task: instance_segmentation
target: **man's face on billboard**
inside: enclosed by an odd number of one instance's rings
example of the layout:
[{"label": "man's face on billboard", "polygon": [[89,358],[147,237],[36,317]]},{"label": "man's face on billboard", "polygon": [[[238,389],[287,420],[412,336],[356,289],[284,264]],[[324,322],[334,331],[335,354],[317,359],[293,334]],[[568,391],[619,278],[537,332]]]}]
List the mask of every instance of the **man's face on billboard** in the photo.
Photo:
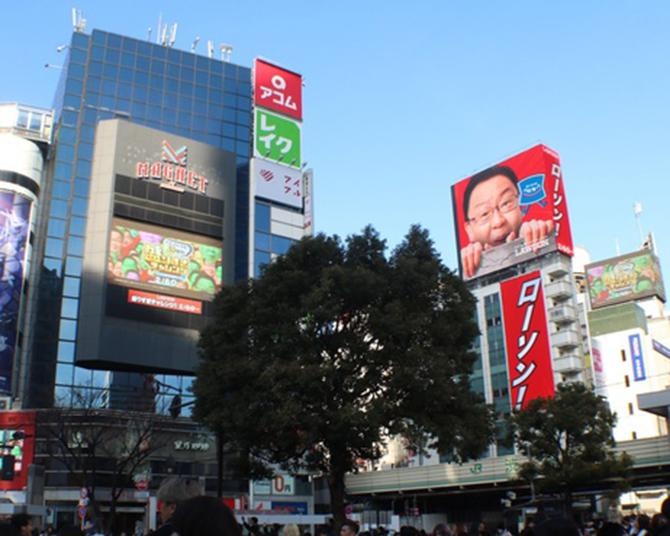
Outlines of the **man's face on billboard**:
[{"label": "man's face on billboard", "polygon": [[497,246],[517,237],[522,223],[523,217],[518,201],[518,190],[514,182],[504,175],[496,175],[477,185],[472,191],[468,206],[465,228],[470,242],[479,242],[487,248]]}]

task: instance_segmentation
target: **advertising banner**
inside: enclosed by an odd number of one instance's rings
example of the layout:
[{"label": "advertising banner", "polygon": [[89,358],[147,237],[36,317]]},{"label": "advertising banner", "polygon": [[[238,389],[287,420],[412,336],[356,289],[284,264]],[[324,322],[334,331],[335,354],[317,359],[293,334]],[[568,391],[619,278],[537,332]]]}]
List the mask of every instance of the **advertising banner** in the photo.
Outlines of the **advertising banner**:
[{"label": "advertising banner", "polygon": [[646,379],[646,375],[641,343],[641,339],[639,334],[634,334],[629,336],[629,344],[633,369],[633,373],[634,381],[641,381]]},{"label": "advertising banner", "polygon": [[552,363],[541,276],[540,271],[536,271],[504,281],[501,285],[501,294],[506,342],[508,371],[512,406],[514,410],[524,409],[531,400],[540,397],[549,397],[555,395]]},{"label": "advertising banner", "polygon": [[304,233],[309,236],[313,235],[314,225],[314,212],[313,208],[314,200],[314,192],[313,169],[307,169],[303,174],[303,195],[304,203],[303,216],[304,214],[303,227]]},{"label": "advertising banner", "polygon": [[538,145],[458,182],[452,186],[452,201],[461,276],[467,281],[556,250],[571,256],[574,252],[565,196],[561,168],[557,153],[543,145]]},{"label": "advertising banner", "polygon": [[[221,287],[223,272],[221,242],[205,237],[114,217],[110,233],[108,255],[108,281],[112,283],[136,289],[153,291],[203,300],[211,300]],[[156,307],[167,308],[167,302],[163,301],[163,306],[153,303]]]},{"label": "advertising banner", "polygon": [[665,292],[658,258],[650,251],[643,250],[633,253],[589,264],[585,268],[591,308],[595,309],[606,306],[656,296],[665,302]]},{"label": "advertising banner", "polygon": [[268,200],[288,205],[297,208],[302,209],[303,203],[303,182],[302,175],[299,169],[293,168],[258,158],[252,158],[250,163],[252,179],[255,185],[255,195]]},{"label": "advertising banner", "polygon": [[202,302],[198,301],[152,293],[130,289],[128,293],[128,303],[142,305],[150,307],[189,313],[194,314],[202,314]]},{"label": "advertising banner", "polygon": [[596,339],[591,339],[592,362],[594,373],[595,387],[598,388],[603,387],[605,384],[604,368],[603,363],[603,358],[601,349],[600,344]]},{"label": "advertising banner", "polygon": [[16,351],[20,305],[25,274],[28,236],[30,227],[31,203],[29,199],[11,191],[0,191],[0,392],[11,392],[11,385],[13,365]]},{"label": "advertising banner", "polygon": [[0,413],[0,443],[5,446],[3,454],[11,454],[14,458],[14,478],[10,480],[0,480],[0,490],[24,490],[28,480],[28,467],[33,463],[35,443],[35,412],[27,411],[5,411]]},{"label": "advertising banner", "polygon": [[254,155],[258,157],[300,169],[301,165],[301,140],[300,123],[260,109],[256,109],[254,128]]},{"label": "advertising banner", "polygon": [[298,120],[302,119],[302,76],[260,59],[256,59],[254,65],[254,104],[274,111]]}]

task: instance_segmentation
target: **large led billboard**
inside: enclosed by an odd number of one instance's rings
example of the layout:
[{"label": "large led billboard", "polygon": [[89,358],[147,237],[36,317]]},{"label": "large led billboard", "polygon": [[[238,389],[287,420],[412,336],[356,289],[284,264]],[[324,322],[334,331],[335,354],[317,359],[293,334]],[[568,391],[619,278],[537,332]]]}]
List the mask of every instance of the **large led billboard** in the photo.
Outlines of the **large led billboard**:
[{"label": "large led billboard", "polygon": [[256,59],[254,65],[254,104],[288,116],[298,120],[302,119],[302,76],[260,59]]},{"label": "large led billboard", "polygon": [[573,255],[573,246],[559,158],[557,153],[543,145],[538,145],[460,181],[452,186],[452,199],[460,269],[462,277],[467,280],[483,276],[546,253],[557,250],[567,255]]},{"label": "large led billboard", "polygon": [[28,480],[28,467],[33,463],[35,442],[35,412],[29,411],[2,411],[0,415],[0,441],[3,446],[3,454],[11,454],[14,458],[14,478],[10,480],[0,480],[0,490],[21,490],[26,488]]},{"label": "large led billboard", "polygon": [[665,302],[665,292],[658,259],[651,251],[644,250],[590,264],[585,267],[588,291],[592,309],[656,296]]},{"label": "large led billboard", "polygon": [[25,276],[25,265],[30,224],[31,208],[32,204],[29,199],[11,191],[0,191],[0,392],[10,392],[14,359],[16,353],[19,313],[23,284]]},{"label": "large led billboard", "polygon": [[223,274],[222,253],[222,244],[213,239],[147,224],[119,218],[113,218],[109,239],[107,275],[109,282],[135,289],[146,290],[201,300],[211,300],[221,287]]},{"label": "large led billboard", "polygon": [[552,361],[541,274],[538,270],[515,278],[509,279],[501,283],[501,294],[507,354],[507,360],[512,408],[516,410],[524,409],[530,401],[536,398],[553,396],[555,391],[554,386]]}]

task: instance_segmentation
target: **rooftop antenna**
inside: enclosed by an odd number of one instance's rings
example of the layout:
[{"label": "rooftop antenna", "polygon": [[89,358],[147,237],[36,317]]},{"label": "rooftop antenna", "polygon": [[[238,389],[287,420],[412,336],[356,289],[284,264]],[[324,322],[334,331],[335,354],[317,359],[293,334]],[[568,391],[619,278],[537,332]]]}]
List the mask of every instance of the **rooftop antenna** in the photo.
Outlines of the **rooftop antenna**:
[{"label": "rooftop antenna", "polygon": [[159,13],[158,24],[156,28],[157,32],[156,33],[156,43],[159,44],[160,42],[162,27],[162,13]]},{"label": "rooftop antenna", "polygon": [[164,46],[168,45],[168,34],[167,36],[168,29],[168,25],[164,24],[161,31],[160,40],[160,44]]},{"label": "rooftop antenna", "polygon": [[148,27],[147,34],[147,39],[149,42],[151,41],[152,27]]},{"label": "rooftop antenna", "polygon": [[633,206],[635,216],[639,234],[640,238],[640,244],[644,243],[644,236],[642,230],[640,219],[642,212],[642,204],[639,202],[635,202]]},{"label": "rooftop antenna", "polygon": [[176,39],[178,23],[174,23],[171,28],[170,37],[168,45],[169,47],[173,47],[175,43]]},{"label": "rooftop antenna", "polygon": [[209,58],[213,58],[214,56],[214,43],[212,40],[208,40],[207,44],[208,46],[208,56]]},{"label": "rooftop antenna", "polygon": [[221,56],[221,60],[225,62],[230,62],[233,49],[232,45],[224,43],[221,43],[220,48]]},{"label": "rooftop antenna", "polygon": [[200,36],[196,36],[192,43],[191,48],[191,52],[195,52],[197,46],[200,40]]},{"label": "rooftop antenna", "polygon": [[71,12],[73,29],[76,32],[84,32],[86,25],[86,21],[83,17],[83,14],[81,10],[77,10],[76,8],[72,8]]}]

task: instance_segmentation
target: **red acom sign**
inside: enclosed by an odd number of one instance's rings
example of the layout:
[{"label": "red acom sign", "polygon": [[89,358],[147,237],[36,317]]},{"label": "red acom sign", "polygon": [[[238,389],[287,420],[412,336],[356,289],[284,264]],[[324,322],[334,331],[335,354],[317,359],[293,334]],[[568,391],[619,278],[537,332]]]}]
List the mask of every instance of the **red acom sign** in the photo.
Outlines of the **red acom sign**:
[{"label": "red acom sign", "polygon": [[302,79],[300,75],[278,67],[261,59],[256,59],[254,71],[254,103],[259,106],[299,120],[302,120],[302,103],[301,99],[302,89]]},{"label": "red acom sign", "polygon": [[542,279],[539,270],[502,282],[501,291],[506,339],[508,367],[512,405],[514,410],[524,409],[533,398],[553,396],[555,392],[547,323],[542,286]]}]

